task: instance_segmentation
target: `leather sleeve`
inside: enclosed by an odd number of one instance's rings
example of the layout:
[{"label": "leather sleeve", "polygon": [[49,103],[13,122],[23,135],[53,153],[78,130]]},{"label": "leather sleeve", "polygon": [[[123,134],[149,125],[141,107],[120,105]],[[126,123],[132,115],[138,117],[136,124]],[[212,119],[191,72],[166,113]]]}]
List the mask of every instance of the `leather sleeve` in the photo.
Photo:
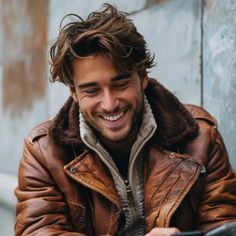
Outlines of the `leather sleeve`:
[{"label": "leather sleeve", "polygon": [[217,126],[211,126],[211,148],[209,148],[208,163],[206,167],[206,181],[201,200],[199,211],[199,228],[202,230],[207,231],[218,226],[226,223],[232,221],[236,221],[236,177],[233,171],[229,162],[228,155],[223,141],[216,127]]},{"label": "leather sleeve", "polygon": [[83,234],[76,232],[72,232],[72,227],[69,221],[67,206],[62,194],[56,186],[50,174],[42,160],[40,146],[37,141],[33,144],[26,140],[23,152],[23,157],[20,163],[19,170],[19,182],[15,192],[18,202],[16,208],[16,213],[15,236],[32,236],[30,235],[38,236],[50,236],[55,235],[78,236]]}]

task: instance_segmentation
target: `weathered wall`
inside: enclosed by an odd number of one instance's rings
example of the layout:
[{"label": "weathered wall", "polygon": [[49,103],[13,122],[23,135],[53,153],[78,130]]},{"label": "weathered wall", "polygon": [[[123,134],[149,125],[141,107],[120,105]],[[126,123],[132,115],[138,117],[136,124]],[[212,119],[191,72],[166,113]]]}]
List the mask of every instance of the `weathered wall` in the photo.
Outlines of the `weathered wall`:
[{"label": "weathered wall", "polygon": [[133,16],[136,25],[139,31],[144,35],[151,50],[156,56],[157,67],[153,68],[150,75],[158,80],[165,85],[183,101],[187,103],[201,104],[201,77],[200,73],[201,57],[201,1],[191,0],[181,0],[175,1],[171,1],[162,1],[162,3],[157,4],[143,10]]},{"label": "weathered wall", "polygon": [[0,121],[0,182],[0,236],[7,236],[14,235],[13,228],[14,230],[15,200],[13,192],[17,182],[16,178],[18,165],[22,150],[23,143],[23,139],[32,127],[39,122],[48,117],[47,108],[47,47],[48,39],[47,35],[48,29],[48,0],[33,1],[29,0],[1,0],[0,3]]},{"label": "weathered wall", "polygon": [[[140,32],[144,35],[150,48],[156,54],[157,67],[152,70],[150,75],[156,78],[178,96],[183,102],[204,105],[218,120],[220,129],[226,142],[229,152],[231,161],[236,169],[236,160],[234,154],[236,150],[236,139],[234,135],[236,128],[235,122],[236,114],[236,107],[234,103],[236,87],[236,37],[235,26],[236,2],[232,0],[219,1],[215,0],[137,0],[133,1],[121,0],[108,1],[114,3],[122,10],[132,12],[131,16]],[[0,131],[0,219],[5,219],[0,221],[0,236],[13,236],[14,210],[15,199],[12,191],[16,185],[16,176],[24,138],[33,126],[50,117],[54,116],[69,94],[68,89],[58,83],[52,84],[48,83],[49,73],[47,49],[57,35],[60,22],[63,16],[69,13],[76,13],[84,17],[90,12],[99,8],[105,0],[39,0],[0,0]]]},{"label": "weathered wall", "polygon": [[[0,171],[5,171],[8,173],[16,173],[17,165],[19,158],[19,144],[23,142],[22,138],[26,133],[26,128],[42,118],[46,118],[46,113],[47,71],[47,39],[48,17],[48,0],[35,1],[25,0],[18,1],[12,0],[2,0],[1,15],[2,38],[1,57],[1,70],[2,74],[1,78],[1,111],[0,115],[1,119],[1,130],[0,155],[5,158],[0,158]],[[6,157],[12,158],[6,163]],[[42,106],[37,106],[42,102]]]},{"label": "weathered wall", "polygon": [[217,118],[219,124],[219,128],[225,140],[231,161],[236,170],[236,135],[235,137],[236,129],[236,50],[236,4],[235,0],[227,0],[223,1],[213,0],[204,1],[203,30],[203,106],[207,109]]}]

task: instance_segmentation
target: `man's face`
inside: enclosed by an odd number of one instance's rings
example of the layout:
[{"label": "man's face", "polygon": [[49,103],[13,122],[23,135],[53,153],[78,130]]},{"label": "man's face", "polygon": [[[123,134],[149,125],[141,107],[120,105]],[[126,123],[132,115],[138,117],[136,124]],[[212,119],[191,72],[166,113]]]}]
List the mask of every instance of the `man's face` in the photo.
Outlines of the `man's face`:
[{"label": "man's face", "polygon": [[96,54],[83,59],[75,59],[73,63],[74,82],[75,88],[71,88],[72,96],[79,104],[80,109],[87,123],[95,129],[102,137],[111,141],[120,141],[129,137],[134,129],[139,125],[139,121],[142,114],[143,106],[143,89],[145,89],[147,84],[147,78],[141,79],[137,73],[118,73],[114,68],[111,59],[103,54]]}]

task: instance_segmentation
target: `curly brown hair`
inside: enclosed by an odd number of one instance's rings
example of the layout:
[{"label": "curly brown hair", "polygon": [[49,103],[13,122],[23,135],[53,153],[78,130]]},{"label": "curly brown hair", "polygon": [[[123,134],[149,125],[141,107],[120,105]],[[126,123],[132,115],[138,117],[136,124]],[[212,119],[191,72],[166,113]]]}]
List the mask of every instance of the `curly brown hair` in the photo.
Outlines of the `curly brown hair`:
[{"label": "curly brown hair", "polygon": [[61,26],[65,18],[72,17],[76,17],[76,20],[73,21],[60,28],[59,34],[56,40],[50,49],[51,65],[50,69],[52,82],[59,81],[69,86],[73,86],[73,74],[72,61],[76,58],[86,57],[98,53],[103,53],[110,57],[117,71],[124,72],[138,72],[141,78],[148,73],[148,71],[154,64],[154,56],[151,55],[143,36],[139,33],[131,20],[127,18],[128,13],[118,11],[116,7],[107,3],[105,3],[100,11],[90,13],[85,21],[80,16],[73,14],[66,15],[61,22]]}]

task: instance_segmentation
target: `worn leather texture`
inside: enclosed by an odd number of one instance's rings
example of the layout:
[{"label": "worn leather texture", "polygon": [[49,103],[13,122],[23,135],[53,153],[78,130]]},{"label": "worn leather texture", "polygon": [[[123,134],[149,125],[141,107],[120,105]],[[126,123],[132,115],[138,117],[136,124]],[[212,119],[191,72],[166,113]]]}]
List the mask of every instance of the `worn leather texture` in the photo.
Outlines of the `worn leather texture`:
[{"label": "worn leather texture", "polygon": [[[236,220],[236,177],[230,165],[223,141],[217,129],[217,124],[214,118],[204,110],[197,106],[181,104],[176,97],[160,84],[154,80],[150,79],[145,93],[150,104],[158,127],[156,132],[145,147],[144,170],[144,201],[147,233],[154,227],[177,227],[181,230],[199,230],[207,231],[224,223]],[[85,146],[80,139],[79,130],[79,106],[70,97],[56,117],[52,120],[44,122],[33,129],[25,140],[23,155],[19,168],[19,184],[15,192],[18,200],[16,212],[15,236],[31,235],[39,236],[68,235],[115,235],[122,216],[121,203],[110,174],[107,168],[94,152]]]}]

